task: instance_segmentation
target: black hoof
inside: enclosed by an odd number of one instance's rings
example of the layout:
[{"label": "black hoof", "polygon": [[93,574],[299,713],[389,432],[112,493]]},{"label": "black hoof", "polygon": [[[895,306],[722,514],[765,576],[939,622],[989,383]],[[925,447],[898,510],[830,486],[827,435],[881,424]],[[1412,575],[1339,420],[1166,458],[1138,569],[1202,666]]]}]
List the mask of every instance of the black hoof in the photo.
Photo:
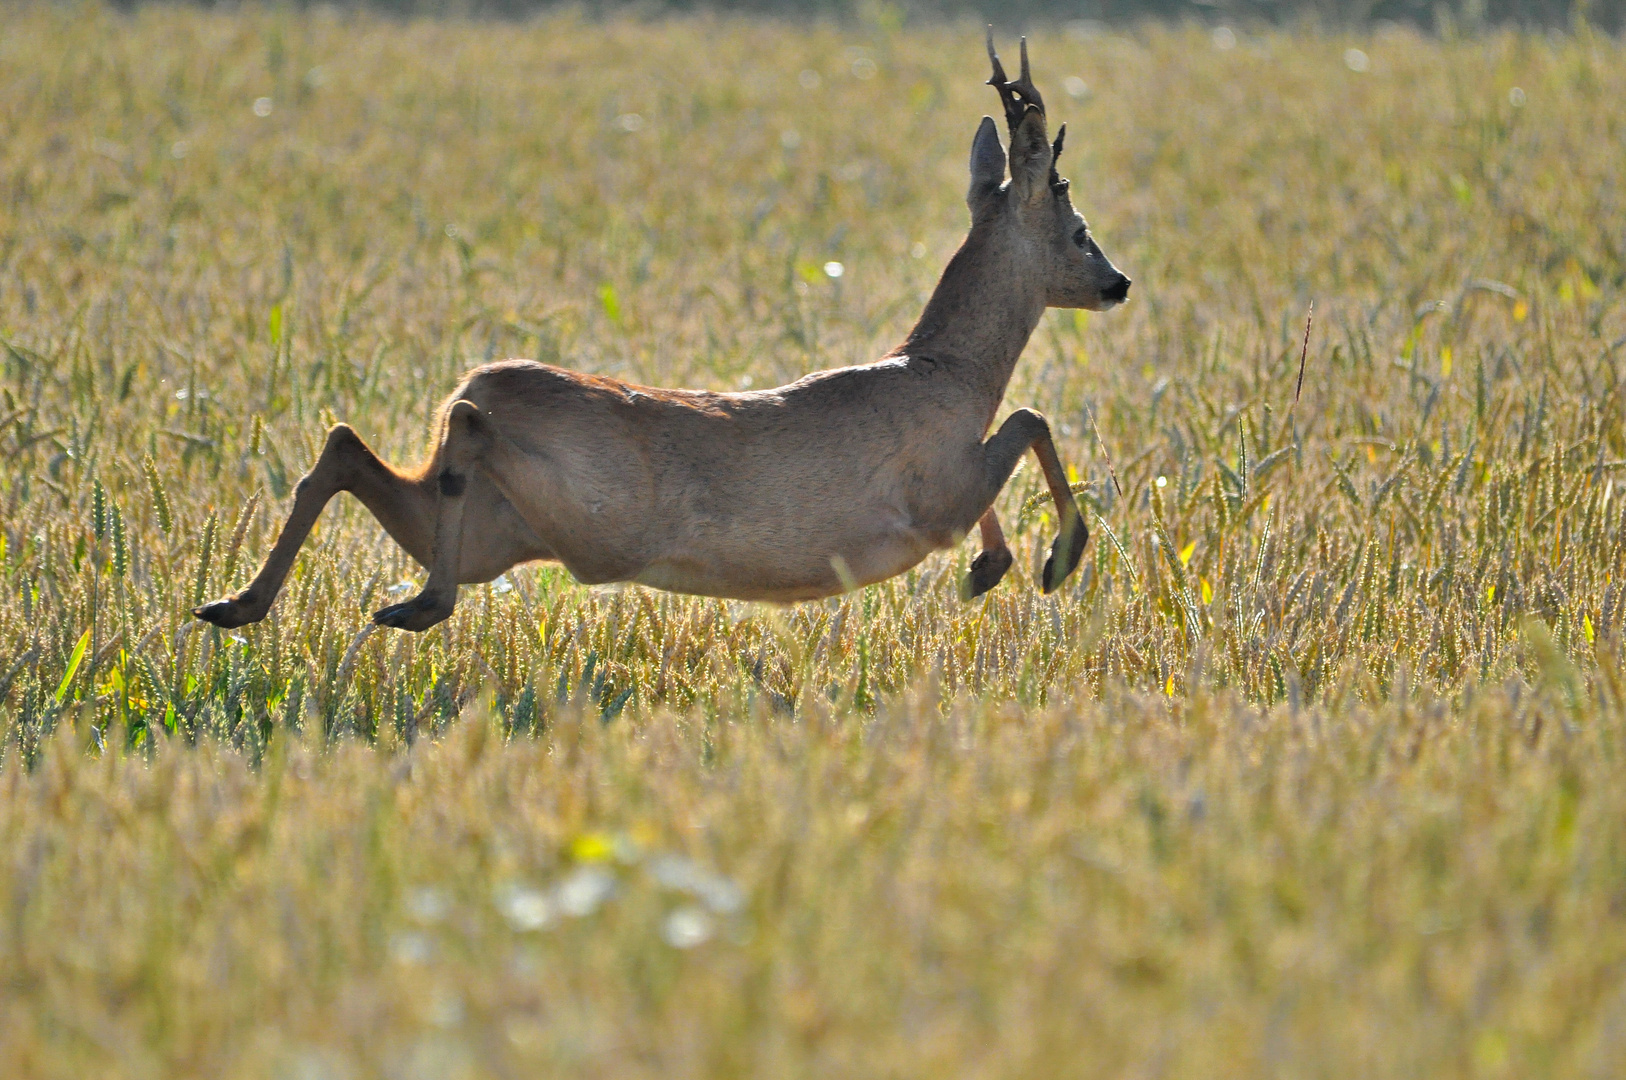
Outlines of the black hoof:
[{"label": "black hoof", "polygon": [[384,608],[374,613],[373,621],[379,625],[416,632],[427,629],[449,617],[454,607],[453,602],[443,602],[424,593],[411,600]]},{"label": "black hoof", "polygon": [[1042,592],[1047,594],[1056,590],[1074,571],[1080,561],[1088,540],[1088,528],[1081,515],[1075,517],[1070,527],[1064,528],[1052,545],[1051,552],[1044,565],[1041,580]]},{"label": "black hoof", "polygon": [[968,572],[962,580],[960,586],[961,600],[969,601],[993,588],[1002,578],[1012,565],[1013,557],[1007,547],[991,551],[985,550],[974,559]]},{"label": "black hoof", "polygon": [[192,613],[196,618],[226,629],[232,629],[262,620],[267,613],[268,605],[261,605],[247,592],[234,597],[227,597],[194,609]]}]

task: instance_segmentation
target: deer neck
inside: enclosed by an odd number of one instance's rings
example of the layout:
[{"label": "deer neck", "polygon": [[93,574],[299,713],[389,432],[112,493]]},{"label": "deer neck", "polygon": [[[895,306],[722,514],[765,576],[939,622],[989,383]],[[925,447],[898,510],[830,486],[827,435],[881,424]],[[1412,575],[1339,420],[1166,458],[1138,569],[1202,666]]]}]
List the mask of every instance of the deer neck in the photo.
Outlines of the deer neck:
[{"label": "deer neck", "polygon": [[999,229],[974,227],[943,273],[916,326],[895,353],[928,357],[951,365],[987,392],[997,407],[1023,350],[1045,309],[1043,288],[1029,269],[1032,263],[1019,237]]}]

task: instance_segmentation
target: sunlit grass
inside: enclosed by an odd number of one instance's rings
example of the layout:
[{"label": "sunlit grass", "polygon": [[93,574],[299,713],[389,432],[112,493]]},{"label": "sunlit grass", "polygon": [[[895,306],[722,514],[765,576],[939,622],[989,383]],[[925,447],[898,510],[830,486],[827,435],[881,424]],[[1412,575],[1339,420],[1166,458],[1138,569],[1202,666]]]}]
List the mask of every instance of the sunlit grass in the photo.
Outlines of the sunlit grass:
[{"label": "sunlit grass", "polygon": [[[850,29],[706,18],[595,22],[564,15],[521,26],[151,9],[135,14],[8,11],[0,61],[0,826],[12,891],[0,893],[0,1072],[153,1075],[1011,1075],[1611,1075],[1621,1023],[1621,585],[1626,198],[1620,179],[1626,64],[1612,39],[1493,35],[1469,40],[1173,31],[1031,37],[1036,78],[1069,137],[1062,169],[1108,254],[1137,280],[1131,305],[1099,317],[1052,311],[1034,336],[1006,401],[1050,416],[1094,533],[1078,576],[1051,598],[1033,581],[1055,526],[1030,468],[999,501],[1018,566],[984,601],[956,599],[967,548],[841,600],[783,608],[577,586],[559,568],[527,567],[463,594],[453,619],[423,636],[370,630],[366,615],[423,578],[348,496],[333,503],[267,622],[227,634],[192,622],[189,607],[248,580],[332,420],[347,420],[392,461],[422,456],[434,407],[473,363],[518,354],[656,384],[757,388],[877,355],[900,339],[965,228],[965,159],[976,120],[994,107],[974,26]],[[707,903],[705,881],[741,890],[739,911]]]}]

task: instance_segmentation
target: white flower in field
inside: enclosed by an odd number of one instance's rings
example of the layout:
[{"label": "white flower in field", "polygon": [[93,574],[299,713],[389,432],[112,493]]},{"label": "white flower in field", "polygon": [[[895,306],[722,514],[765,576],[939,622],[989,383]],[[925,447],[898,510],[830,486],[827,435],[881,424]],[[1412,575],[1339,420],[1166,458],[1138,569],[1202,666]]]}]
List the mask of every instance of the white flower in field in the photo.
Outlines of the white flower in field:
[{"label": "white flower in field", "polygon": [[548,894],[529,887],[515,885],[499,890],[496,900],[498,908],[514,929],[523,932],[543,929],[554,921],[556,913],[554,902]]},{"label": "white flower in field", "polygon": [[254,115],[261,118],[265,118],[270,116],[273,110],[273,103],[271,98],[267,97],[259,97],[253,102],[252,109]]},{"label": "white flower in field", "polygon": [[925,257],[927,253],[926,245],[923,242],[917,241],[911,245],[910,252],[910,256],[915,259],[921,259]]},{"label": "white flower in field", "polygon": [[450,899],[444,890],[433,886],[425,886],[409,890],[404,898],[404,906],[408,914],[416,921],[427,924],[438,922],[445,918],[450,910],[451,904]]},{"label": "white flower in field", "polygon": [[1082,99],[1088,95],[1089,89],[1086,81],[1077,75],[1066,76],[1063,82],[1064,89],[1069,96],[1074,99]]},{"label": "white flower in field", "polygon": [[620,130],[626,133],[634,133],[642,129],[645,125],[645,119],[638,113],[625,113],[617,117],[615,123]]},{"label": "white flower in field", "polygon": [[824,273],[829,277],[833,279],[839,279],[844,275],[845,269],[843,264],[838,261],[829,261],[824,264],[823,269]]},{"label": "white flower in field", "polygon": [[423,964],[429,960],[433,951],[433,942],[427,935],[416,931],[407,931],[396,934],[390,941],[390,956],[398,963],[405,965]]},{"label": "white flower in field", "polygon": [[732,915],[740,911],[744,905],[745,897],[740,887],[726,877],[710,872],[684,856],[675,854],[662,854],[651,859],[648,864],[651,875],[664,887],[689,894],[719,915]]},{"label": "white flower in field", "polygon": [[878,72],[878,68],[875,62],[867,57],[862,56],[852,61],[851,68],[853,76],[860,80],[868,80],[874,78]]},{"label": "white flower in field", "polygon": [[713,921],[705,910],[694,906],[687,906],[675,910],[668,915],[662,924],[662,936],[666,942],[676,948],[685,949],[698,946],[711,938],[713,931]]},{"label": "white flower in field", "polygon": [[1527,98],[1525,92],[1522,88],[1515,86],[1509,90],[1509,102],[1512,107],[1517,108],[1522,108],[1526,103]]},{"label": "white flower in field", "polygon": [[395,595],[399,595],[411,591],[414,587],[414,583],[410,581],[401,581],[387,587],[386,592]]},{"label": "white flower in field", "polygon": [[1214,48],[1221,51],[1230,51],[1236,47],[1237,39],[1233,30],[1226,26],[1219,26],[1213,30],[1211,38]]},{"label": "white flower in field", "polygon": [[564,914],[576,917],[589,915],[615,894],[616,880],[613,874],[597,866],[588,866],[577,869],[555,888],[553,900],[558,910]]},{"label": "white flower in field", "polygon": [[795,150],[801,145],[801,136],[795,129],[787,129],[781,132],[780,141],[782,148],[786,150]]},{"label": "white flower in field", "polygon": [[491,582],[490,586],[493,592],[498,595],[504,595],[513,591],[515,587],[506,574],[502,574]]},{"label": "white flower in field", "polygon": [[1351,72],[1364,73],[1370,69],[1370,59],[1364,51],[1356,48],[1348,48],[1344,54],[1344,61],[1346,66]]}]

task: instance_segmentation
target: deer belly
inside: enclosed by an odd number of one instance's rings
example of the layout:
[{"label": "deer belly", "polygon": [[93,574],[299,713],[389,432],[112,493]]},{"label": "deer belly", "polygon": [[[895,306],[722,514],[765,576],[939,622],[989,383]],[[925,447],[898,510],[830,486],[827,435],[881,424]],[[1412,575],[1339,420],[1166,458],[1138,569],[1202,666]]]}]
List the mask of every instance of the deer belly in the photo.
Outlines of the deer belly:
[{"label": "deer belly", "polygon": [[895,513],[889,513],[872,520],[869,528],[852,530],[847,536],[833,535],[823,529],[792,537],[765,537],[753,544],[745,537],[687,550],[672,551],[650,562],[633,580],[645,585],[683,593],[731,598],[787,602],[822,598],[890,578],[915,566],[931,551],[948,545],[953,539],[914,526]]}]

